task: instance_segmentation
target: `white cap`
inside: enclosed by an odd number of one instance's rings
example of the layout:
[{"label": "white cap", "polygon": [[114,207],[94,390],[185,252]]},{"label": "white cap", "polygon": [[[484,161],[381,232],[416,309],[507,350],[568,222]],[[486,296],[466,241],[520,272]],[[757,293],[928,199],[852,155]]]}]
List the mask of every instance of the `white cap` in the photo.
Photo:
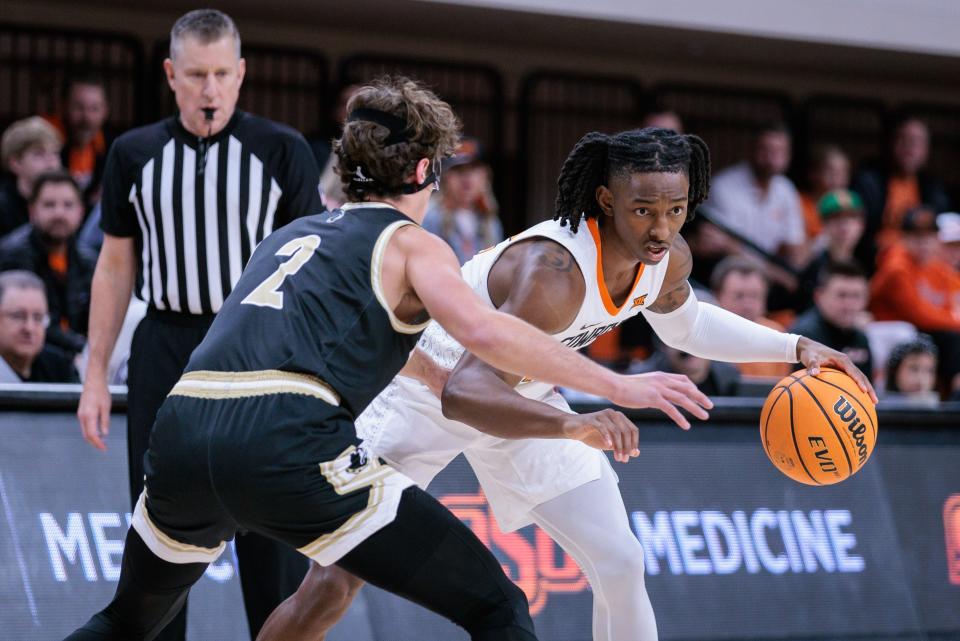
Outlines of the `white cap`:
[{"label": "white cap", "polygon": [[941,242],[946,243],[960,242],[960,213],[952,212],[938,214],[936,221],[938,229],[938,238]]}]

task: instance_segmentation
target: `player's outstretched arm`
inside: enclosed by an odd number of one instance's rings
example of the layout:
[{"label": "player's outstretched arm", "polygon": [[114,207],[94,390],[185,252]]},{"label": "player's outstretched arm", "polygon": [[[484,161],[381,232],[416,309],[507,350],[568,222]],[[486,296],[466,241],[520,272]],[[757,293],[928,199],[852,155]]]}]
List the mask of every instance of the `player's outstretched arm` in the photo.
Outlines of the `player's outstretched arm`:
[{"label": "player's outstretched arm", "polygon": [[692,264],[690,249],[679,237],[671,250],[670,262],[661,295],[643,314],[662,341],[671,347],[705,359],[732,362],[801,362],[815,375],[821,366],[835,366],[851,376],[876,403],[876,394],[868,379],[846,355],[807,338],[774,330],[748,320],[714,305],[698,301],[688,282]]},{"label": "player's outstretched arm", "polygon": [[469,351],[501,370],[604,397],[622,406],[642,408],[660,408],[680,425],[689,425],[674,404],[686,407],[695,415],[705,417],[706,413],[693,399],[704,398],[685,376],[653,380],[648,378],[619,376],[571,350],[520,319],[491,309],[464,283],[454,253],[440,239],[421,230],[409,233],[396,233],[397,247],[402,257],[406,280],[432,317]]}]

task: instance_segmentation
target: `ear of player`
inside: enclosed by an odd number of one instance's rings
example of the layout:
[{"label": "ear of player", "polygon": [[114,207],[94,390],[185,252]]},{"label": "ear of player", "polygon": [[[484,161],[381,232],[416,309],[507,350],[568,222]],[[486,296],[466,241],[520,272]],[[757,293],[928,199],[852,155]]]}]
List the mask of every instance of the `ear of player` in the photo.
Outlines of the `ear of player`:
[{"label": "ear of player", "polygon": [[870,395],[862,389],[859,383],[845,373],[834,369],[822,368],[815,377],[806,370],[797,371],[780,381],[769,394],[761,412],[760,431],[764,451],[775,466],[793,480],[810,485],[830,485],[847,479],[863,467],[874,450],[878,427],[875,405]]}]

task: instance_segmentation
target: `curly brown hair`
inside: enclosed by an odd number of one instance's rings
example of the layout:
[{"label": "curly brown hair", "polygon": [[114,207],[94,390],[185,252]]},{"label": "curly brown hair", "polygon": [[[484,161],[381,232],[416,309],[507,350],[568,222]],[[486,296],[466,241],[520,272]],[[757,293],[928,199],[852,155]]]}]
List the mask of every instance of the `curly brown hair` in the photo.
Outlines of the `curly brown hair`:
[{"label": "curly brown hair", "polygon": [[[386,146],[382,143],[392,134],[386,126],[366,120],[356,120],[345,123],[342,136],[333,142],[338,161],[337,171],[350,202],[368,200],[372,195],[390,197],[402,194],[404,179],[412,173],[421,159],[426,158],[436,161],[452,154],[460,141],[461,123],[449,105],[430,91],[409,78],[396,76],[384,76],[357,91],[347,104],[347,113],[363,108],[379,110],[393,115],[406,122],[405,141]],[[353,181],[358,166],[364,175],[375,181],[376,188],[355,185]]]}]

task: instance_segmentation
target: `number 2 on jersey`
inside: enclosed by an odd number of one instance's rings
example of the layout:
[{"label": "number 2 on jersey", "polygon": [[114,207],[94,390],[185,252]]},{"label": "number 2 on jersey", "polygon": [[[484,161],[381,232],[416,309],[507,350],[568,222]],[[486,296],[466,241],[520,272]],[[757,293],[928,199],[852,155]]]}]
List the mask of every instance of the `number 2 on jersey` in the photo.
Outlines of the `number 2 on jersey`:
[{"label": "number 2 on jersey", "polygon": [[248,296],[243,299],[242,304],[249,304],[281,310],[283,306],[283,293],[278,290],[286,277],[296,274],[308,261],[314,253],[321,242],[321,238],[317,235],[312,234],[291,240],[285,244],[276,252],[276,256],[290,256],[289,260],[281,263],[275,272],[261,282]]}]

